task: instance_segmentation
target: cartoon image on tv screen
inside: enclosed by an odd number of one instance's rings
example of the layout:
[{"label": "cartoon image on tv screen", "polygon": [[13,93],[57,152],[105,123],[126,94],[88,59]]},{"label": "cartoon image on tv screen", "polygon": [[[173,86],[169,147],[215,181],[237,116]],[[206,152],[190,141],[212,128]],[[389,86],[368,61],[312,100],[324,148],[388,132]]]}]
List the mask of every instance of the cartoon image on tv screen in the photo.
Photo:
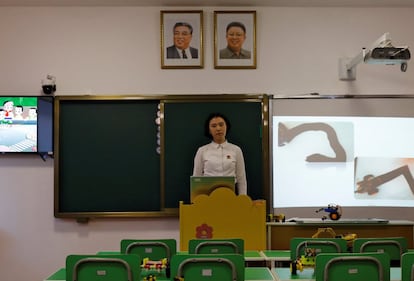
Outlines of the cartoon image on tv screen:
[{"label": "cartoon image on tv screen", "polygon": [[0,152],[37,152],[37,97],[0,97]]},{"label": "cartoon image on tv screen", "polygon": [[356,172],[355,177],[355,197],[358,199],[387,199],[410,200],[414,200],[414,179],[411,170],[414,166],[414,158],[379,158],[361,157],[355,159]]}]

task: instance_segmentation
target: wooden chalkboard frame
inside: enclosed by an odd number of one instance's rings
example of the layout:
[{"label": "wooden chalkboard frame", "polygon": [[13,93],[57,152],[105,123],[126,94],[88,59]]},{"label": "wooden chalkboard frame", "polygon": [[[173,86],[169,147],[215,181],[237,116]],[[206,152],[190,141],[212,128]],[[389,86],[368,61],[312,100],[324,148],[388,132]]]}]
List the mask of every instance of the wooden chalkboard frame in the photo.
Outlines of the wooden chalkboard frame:
[{"label": "wooden chalkboard frame", "polygon": [[[244,130],[239,122],[254,122],[254,126],[258,128],[255,143],[249,144],[253,149],[254,158],[247,147],[245,155],[247,175],[254,173],[251,193],[254,199],[270,200],[269,131],[269,99],[267,95],[184,95],[152,96],[133,95],[127,96],[56,96],[55,101],[55,114],[54,118],[55,148],[54,215],[58,218],[73,218],[83,221],[91,218],[122,217],[156,217],[179,216],[179,202],[187,199],[180,197],[171,199],[171,188],[181,188],[172,186],[168,165],[173,166],[168,157],[174,150],[175,144],[169,144],[174,137],[168,127],[171,123],[169,117],[176,118],[178,123],[189,117],[182,114],[179,107],[176,112],[169,110],[178,106],[187,106],[196,113],[215,109],[217,104],[220,111],[230,109],[224,114],[229,115],[235,132]],[[122,121],[110,121],[118,117],[123,120],[131,119],[132,140],[122,145],[114,144],[118,140],[106,131],[111,127],[122,127],[114,130],[122,138],[130,135],[125,133],[127,127],[120,125]],[[208,140],[200,140],[199,129],[203,129],[204,120],[207,115],[203,114],[203,122],[189,128],[188,135],[178,137],[198,138],[197,145],[201,145]],[[185,181],[182,188],[187,189],[187,177],[195,152],[192,148],[185,152],[191,163],[183,162],[186,167],[186,175],[181,175],[180,181]],[[234,135],[243,150],[243,138],[248,139],[239,133]],[[141,160],[138,170],[130,169],[138,158]],[[248,116],[251,111],[254,120],[233,117],[243,115]],[[134,142],[140,142],[142,138],[148,138],[141,144],[134,147]],[[260,167],[259,170],[248,171],[250,166]],[[135,183],[142,181],[141,188],[135,189]],[[113,109],[115,116],[104,114]],[[136,152],[132,147],[145,149]],[[146,133],[135,133],[142,128]],[[154,156],[155,150],[159,150],[159,155]],[[254,165],[248,165],[248,161],[254,161]],[[136,176],[142,171],[145,176]],[[136,200],[137,209],[131,199]],[[251,131],[246,131],[247,136],[251,135]],[[244,110],[248,112],[230,112]],[[78,139],[85,139],[86,144]],[[201,114],[196,119],[201,120]],[[115,202],[119,200],[126,203]]]}]

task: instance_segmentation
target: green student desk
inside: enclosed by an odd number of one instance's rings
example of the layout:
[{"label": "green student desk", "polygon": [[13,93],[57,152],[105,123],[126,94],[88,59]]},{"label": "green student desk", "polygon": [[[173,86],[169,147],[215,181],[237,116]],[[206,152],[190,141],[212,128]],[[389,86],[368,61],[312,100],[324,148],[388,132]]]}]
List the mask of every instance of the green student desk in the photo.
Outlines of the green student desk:
[{"label": "green student desk", "polygon": [[[245,270],[245,280],[248,281],[273,281],[275,280],[273,275],[269,268],[265,267],[246,267]],[[62,268],[50,276],[46,279],[43,281],[66,281],[66,272],[65,268]],[[157,281],[169,281],[171,280],[165,278],[159,277],[157,277]]]},{"label": "green student desk", "polygon": [[265,257],[262,255],[261,251],[247,250],[245,250],[244,253],[244,257],[247,262],[254,261],[265,261]]},{"label": "green student desk", "polygon": [[247,267],[259,267],[266,266],[266,259],[262,253],[261,251],[247,250],[244,251],[245,265]]},{"label": "green student desk", "polygon": [[287,263],[291,261],[290,254],[290,250],[265,250],[261,251],[262,255],[267,263],[270,264],[270,268],[274,269],[277,265],[278,267],[282,267],[284,263]]},{"label": "green student desk", "polygon": [[[261,251],[250,250],[246,250],[245,252],[244,250],[244,257],[247,264],[255,262],[264,262],[268,260],[262,253]],[[104,255],[113,254],[120,254],[120,252],[118,251],[101,251],[96,254]],[[187,252],[177,252],[177,254],[187,254]]]},{"label": "green student desk", "polygon": [[[314,270],[315,269],[309,268],[305,268],[301,273],[299,270],[297,275],[291,275],[290,268],[273,268],[272,271],[276,281],[289,281],[293,280],[308,281],[315,281]],[[401,268],[397,267],[391,267],[390,272],[390,281],[400,281],[401,279]]]}]

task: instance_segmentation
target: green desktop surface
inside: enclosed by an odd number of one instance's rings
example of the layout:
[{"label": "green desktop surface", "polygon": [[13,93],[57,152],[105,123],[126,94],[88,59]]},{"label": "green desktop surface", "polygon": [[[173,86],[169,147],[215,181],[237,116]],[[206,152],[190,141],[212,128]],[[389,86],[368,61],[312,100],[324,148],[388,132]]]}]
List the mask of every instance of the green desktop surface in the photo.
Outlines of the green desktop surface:
[{"label": "green desktop surface", "polygon": [[290,263],[291,260],[290,255],[290,250],[262,250],[261,253],[267,263],[270,264],[270,268],[288,266],[287,263]]},{"label": "green desktop surface", "polygon": [[246,261],[264,261],[265,259],[265,258],[261,253],[260,251],[250,250],[245,250],[244,253],[244,257]]},{"label": "green desktop surface", "polygon": [[[252,267],[250,268],[245,268],[245,280],[248,281],[272,281],[274,280],[273,275],[270,270],[266,267]],[[65,268],[62,268],[57,271],[48,277],[45,281],[66,281],[66,272]],[[163,278],[157,278],[157,281],[169,281],[169,279]]]},{"label": "green desktop surface", "polygon": [[292,275],[290,269],[291,268],[287,268],[283,267],[284,268],[276,268],[272,270],[275,274],[275,280],[279,281],[284,280],[315,280],[314,269],[310,268],[306,268],[302,271],[298,271],[296,275]]},{"label": "green desktop surface", "polygon": [[[314,269],[310,268],[305,268],[302,272],[298,271],[297,275],[292,275],[290,271],[290,268],[273,268],[272,271],[275,277],[275,281],[291,281],[289,280],[313,281],[315,280]],[[397,267],[391,267],[390,270],[390,281],[400,281],[401,279],[401,268]]]},{"label": "green desktop surface", "polygon": [[265,258],[265,259],[269,260],[282,261],[289,261],[291,260],[290,255],[290,250],[263,250],[262,252]]},{"label": "green desktop surface", "polygon": [[271,272],[267,267],[249,267],[251,268],[246,267],[245,270],[245,280],[249,280],[250,281],[255,280],[259,281],[264,280],[274,280],[273,274]]},{"label": "green desktop surface", "polygon": [[[265,259],[265,258],[261,253],[260,251],[252,250],[245,250],[244,253],[244,257],[246,261],[264,261]],[[100,251],[96,254],[103,255],[114,254],[118,254],[121,252],[117,251]],[[179,251],[181,252],[177,252],[177,254],[186,254],[189,252],[185,251]],[[276,252],[281,252],[282,255],[284,255],[283,251],[278,251]]]}]

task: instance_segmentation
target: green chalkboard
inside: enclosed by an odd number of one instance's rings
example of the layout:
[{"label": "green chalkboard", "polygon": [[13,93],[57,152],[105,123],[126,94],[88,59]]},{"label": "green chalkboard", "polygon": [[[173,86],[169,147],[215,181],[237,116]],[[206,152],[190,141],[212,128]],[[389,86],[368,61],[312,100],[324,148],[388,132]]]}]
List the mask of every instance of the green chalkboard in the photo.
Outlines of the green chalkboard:
[{"label": "green chalkboard", "polygon": [[189,202],[189,179],[192,172],[194,156],[197,148],[210,141],[204,137],[203,128],[205,119],[210,112],[215,111],[223,112],[231,120],[232,128],[228,135],[228,139],[242,148],[245,157],[248,186],[248,194],[254,199],[269,199],[268,132],[267,121],[268,117],[267,110],[268,100],[266,96],[213,95],[209,96],[165,96],[161,97],[133,96],[104,97],[100,96],[62,96],[55,99],[55,216],[76,218],[105,217],[130,217],[178,215],[179,201]]}]

